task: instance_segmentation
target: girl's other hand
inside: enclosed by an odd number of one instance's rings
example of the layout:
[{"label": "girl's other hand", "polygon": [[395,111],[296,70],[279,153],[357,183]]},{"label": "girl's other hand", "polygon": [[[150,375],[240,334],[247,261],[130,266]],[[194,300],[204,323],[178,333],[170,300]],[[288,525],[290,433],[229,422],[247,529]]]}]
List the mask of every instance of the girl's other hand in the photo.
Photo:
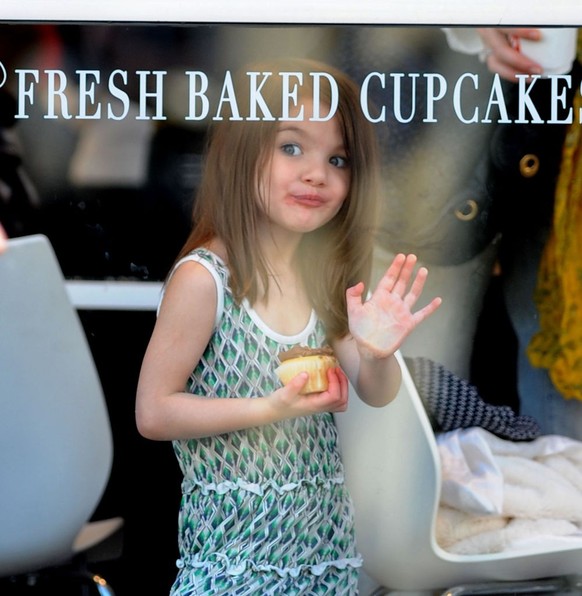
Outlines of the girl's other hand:
[{"label": "girl's other hand", "polygon": [[324,412],[341,412],[347,409],[349,389],[347,377],[341,368],[336,367],[328,370],[327,374],[328,380],[328,389],[322,392],[303,395],[299,393],[306,383],[308,378],[307,373],[300,373],[287,385],[274,392],[269,398],[279,411],[278,419],[290,418]]}]

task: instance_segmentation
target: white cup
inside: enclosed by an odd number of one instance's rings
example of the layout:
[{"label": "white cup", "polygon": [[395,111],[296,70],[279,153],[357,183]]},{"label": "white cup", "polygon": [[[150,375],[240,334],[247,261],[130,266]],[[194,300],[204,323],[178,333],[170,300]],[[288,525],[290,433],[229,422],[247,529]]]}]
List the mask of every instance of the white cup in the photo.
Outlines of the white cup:
[{"label": "white cup", "polygon": [[566,74],[571,70],[573,62],[576,56],[577,36],[578,28],[540,28],[541,39],[537,41],[529,40],[522,38],[517,39],[516,43],[517,47],[524,55],[537,62],[543,67],[543,75],[562,74]]}]

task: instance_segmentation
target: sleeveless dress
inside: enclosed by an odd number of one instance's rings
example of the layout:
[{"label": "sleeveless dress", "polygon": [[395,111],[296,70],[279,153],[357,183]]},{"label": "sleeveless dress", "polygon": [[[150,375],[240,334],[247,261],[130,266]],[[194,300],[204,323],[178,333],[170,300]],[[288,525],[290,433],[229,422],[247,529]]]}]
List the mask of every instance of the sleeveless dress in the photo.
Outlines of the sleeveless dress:
[{"label": "sleeveless dress", "polygon": [[[173,448],[183,475],[178,538],[180,557],[176,564],[179,570],[170,596],[219,595],[235,596],[322,594],[357,594],[358,572],[362,562],[355,546],[352,503],[344,483],[344,473],[338,446],[338,437],[332,414],[324,413],[201,439],[173,441]],[[313,312],[305,330],[294,336],[283,336],[267,327],[246,301],[240,307],[234,302],[228,283],[228,269],[220,258],[206,249],[197,249],[184,258],[200,262],[213,275],[219,292],[215,330],[202,358],[189,379],[187,390],[194,394],[226,398],[234,396],[261,398],[281,385],[274,372],[279,352],[298,344],[320,347],[326,341],[323,325]]]}]

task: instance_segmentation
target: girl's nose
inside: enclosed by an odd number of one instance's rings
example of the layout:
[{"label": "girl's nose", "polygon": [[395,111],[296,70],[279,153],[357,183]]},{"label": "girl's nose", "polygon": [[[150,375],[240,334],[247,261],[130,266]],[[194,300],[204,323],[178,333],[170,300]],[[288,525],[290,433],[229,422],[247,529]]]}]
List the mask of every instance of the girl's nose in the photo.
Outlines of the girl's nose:
[{"label": "girl's nose", "polygon": [[318,159],[311,159],[306,165],[303,175],[303,179],[308,183],[314,185],[319,185],[324,183],[326,178],[326,171],[325,164],[322,160]]}]

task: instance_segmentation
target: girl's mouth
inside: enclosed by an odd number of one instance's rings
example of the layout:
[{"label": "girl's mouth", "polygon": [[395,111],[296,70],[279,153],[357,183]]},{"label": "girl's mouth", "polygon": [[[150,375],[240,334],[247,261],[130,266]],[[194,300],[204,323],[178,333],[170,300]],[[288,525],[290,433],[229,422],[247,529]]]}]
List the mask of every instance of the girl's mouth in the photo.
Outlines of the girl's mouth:
[{"label": "girl's mouth", "polygon": [[318,207],[322,205],[324,201],[319,195],[311,194],[303,194],[299,195],[293,195],[293,200],[298,203],[310,207]]}]

